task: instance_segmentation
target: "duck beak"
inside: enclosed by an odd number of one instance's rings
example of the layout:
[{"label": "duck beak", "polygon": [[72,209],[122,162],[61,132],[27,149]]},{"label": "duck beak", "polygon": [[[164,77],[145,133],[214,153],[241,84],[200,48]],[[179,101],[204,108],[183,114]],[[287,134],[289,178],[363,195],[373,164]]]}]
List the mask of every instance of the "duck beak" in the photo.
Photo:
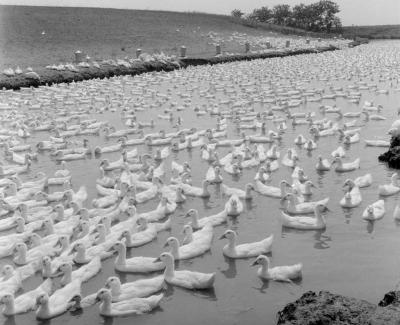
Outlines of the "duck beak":
[{"label": "duck beak", "polygon": [[163,246],[163,248],[165,248],[169,246],[168,242],[165,242]]},{"label": "duck beak", "polygon": [[157,263],[162,261],[161,260],[159,256],[158,258],[154,259],[153,262],[153,263]]},{"label": "duck beak", "polygon": [[110,286],[108,282],[106,284],[105,282],[104,288],[109,289],[110,289]]},{"label": "duck beak", "polygon": [[253,261],[250,265],[250,266],[254,266],[258,265],[258,260]]},{"label": "duck beak", "polygon": [[220,240],[225,239],[226,238],[225,234],[224,234],[220,236],[219,239]]},{"label": "duck beak", "polygon": [[94,302],[97,303],[101,301],[100,297],[98,296],[97,295]]}]

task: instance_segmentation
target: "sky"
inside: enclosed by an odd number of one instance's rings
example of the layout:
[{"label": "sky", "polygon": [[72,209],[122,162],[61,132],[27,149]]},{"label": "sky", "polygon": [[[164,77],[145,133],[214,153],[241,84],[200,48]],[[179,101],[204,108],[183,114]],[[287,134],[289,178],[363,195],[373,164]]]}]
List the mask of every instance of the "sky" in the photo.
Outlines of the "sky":
[{"label": "sky", "polygon": [[[235,8],[239,9],[246,13],[250,12],[255,8],[266,6],[271,7],[277,4],[287,3],[292,6],[301,3],[309,4],[318,0],[0,0],[0,4],[17,5],[28,5],[90,7],[102,7],[111,8],[134,9],[165,10],[172,11],[195,11],[222,14],[228,14]],[[336,0],[335,2],[339,4],[341,11],[339,15],[343,25],[373,25],[400,24],[400,0]]]}]

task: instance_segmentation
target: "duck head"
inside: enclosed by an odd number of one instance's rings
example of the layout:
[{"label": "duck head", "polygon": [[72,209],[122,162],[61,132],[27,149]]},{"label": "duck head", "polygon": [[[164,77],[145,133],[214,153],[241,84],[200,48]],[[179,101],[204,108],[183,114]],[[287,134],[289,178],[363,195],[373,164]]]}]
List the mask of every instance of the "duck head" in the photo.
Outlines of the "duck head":
[{"label": "duck head", "polygon": [[229,239],[227,240],[231,241],[235,239],[237,235],[236,235],[235,231],[231,230],[230,231],[229,229],[225,231],[224,234],[221,235],[219,239],[221,240],[224,239]]},{"label": "duck head", "polygon": [[148,223],[147,219],[143,218],[144,217],[139,217],[136,222],[136,223],[138,227],[138,231],[143,231],[147,229]]},{"label": "duck head", "polygon": [[112,296],[111,291],[105,288],[104,288],[102,289],[101,289],[97,292],[95,300],[96,303],[100,302],[111,303],[112,299]]},{"label": "duck head", "polygon": [[268,266],[270,263],[269,258],[267,256],[263,255],[259,255],[251,264],[251,266],[261,265],[264,266],[264,265]]},{"label": "duck head", "polygon": [[121,292],[121,283],[119,278],[115,276],[112,276],[107,279],[105,283],[104,288],[110,290],[113,296],[118,296]]},{"label": "duck head", "polygon": [[14,267],[11,265],[7,264],[5,265],[4,265],[1,271],[1,275],[3,276],[3,280],[6,280],[13,276],[15,271]]}]

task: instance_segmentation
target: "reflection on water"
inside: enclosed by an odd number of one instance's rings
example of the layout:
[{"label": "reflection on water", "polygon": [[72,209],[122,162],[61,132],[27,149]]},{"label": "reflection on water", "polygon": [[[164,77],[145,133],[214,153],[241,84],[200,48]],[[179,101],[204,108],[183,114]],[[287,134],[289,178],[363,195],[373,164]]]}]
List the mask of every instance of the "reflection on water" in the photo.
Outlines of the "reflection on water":
[{"label": "reflection on water", "polygon": [[236,277],[237,273],[236,263],[236,259],[231,258],[224,256],[224,259],[228,267],[226,270],[220,270],[221,273],[225,275],[225,277],[231,279]]}]

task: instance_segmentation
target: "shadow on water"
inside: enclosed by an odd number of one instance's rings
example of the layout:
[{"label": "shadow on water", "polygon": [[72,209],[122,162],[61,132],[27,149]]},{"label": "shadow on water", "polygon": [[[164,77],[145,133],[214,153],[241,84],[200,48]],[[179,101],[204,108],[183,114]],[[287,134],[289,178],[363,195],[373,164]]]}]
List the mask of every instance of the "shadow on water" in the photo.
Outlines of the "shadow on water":
[{"label": "shadow on water", "polygon": [[330,236],[324,235],[324,234],[326,230],[325,229],[323,230],[315,231],[314,236],[315,241],[314,246],[314,248],[319,249],[326,249],[330,248],[328,242],[331,242],[332,240]]},{"label": "shadow on water", "polygon": [[257,207],[257,205],[252,201],[254,200],[244,200],[244,204],[246,211],[251,211],[252,209]]},{"label": "shadow on water", "polygon": [[268,280],[261,279],[261,286],[259,287],[253,287],[253,288],[261,293],[266,293],[266,291],[269,287],[269,285],[270,281]]},{"label": "shadow on water", "polygon": [[235,278],[237,274],[236,260],[228,257],[224,256],[224,259],[227,264],[228,264],[228,268],[225,270],[220,270],[221,273],[224,274],[225,277],[229,279]]},{"label": "shadow on water", "polygon": [[286,234],[302,234],[305,232],[312,232],[315,234],[313,235],[315,242],[313,246],[313,247],[317,249],[326,249],[330,248],[329,244],[327,243],[332,241],[332,237],[323,234],[326,232],[326,229],[320,230],[311,230],[313,231],[307,230],[303,230],[290,228],[283,226],[282,227],[282,237],[284,238]]},{"label": "shadow on water", "polygon": [[352,209],[350,208],[342,208],[343,213],[345,220],[346,224],[349,224],[352,216]]},{"label": "shadow on water", "polygon": [[6,325],[16,325],[15,318],[15,316],[10,316],[6,318],[3,324]]},{"label": "shadow on water", "polygon": [[374,232],[375,221],[371,220],[367,220],[366,222],[367,224],[367,228],[366,226],[367,231],[369,234],[373,234]]}]

